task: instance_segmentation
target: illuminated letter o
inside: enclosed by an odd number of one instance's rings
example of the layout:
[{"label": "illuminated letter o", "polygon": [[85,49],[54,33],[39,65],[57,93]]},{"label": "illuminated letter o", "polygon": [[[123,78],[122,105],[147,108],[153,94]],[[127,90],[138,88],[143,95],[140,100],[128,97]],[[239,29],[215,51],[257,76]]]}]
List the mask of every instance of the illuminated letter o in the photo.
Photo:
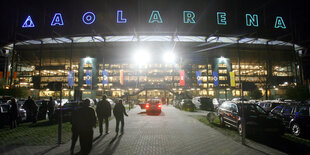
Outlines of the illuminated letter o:
[{"label": "illuminated letter o", "polygon": [[82,21],[86,24],[88,25],[93,23],[94,22],[96,18],[95,19],[95,14],[92,12],[87,12],[83,14]]}]

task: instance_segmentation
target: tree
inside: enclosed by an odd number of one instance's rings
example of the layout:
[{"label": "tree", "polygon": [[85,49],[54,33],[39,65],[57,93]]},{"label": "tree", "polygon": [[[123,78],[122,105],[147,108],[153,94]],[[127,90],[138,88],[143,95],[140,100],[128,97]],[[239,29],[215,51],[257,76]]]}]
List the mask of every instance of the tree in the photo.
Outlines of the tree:
[{"label": "tree", "polygon": [[307,100],[310,96],[309,95],[309,89],[308,91],[307,87],[301,86],[297,87],[292,87],[287,89],[286,94],[287,99],[289,99],[299,101],[303,101]]},{"label": "tree", "polygon": [[25,97],[29,96],[29,90],[26,88],[14,87],[16,88],[13,88],[9,91],[12,93],[10,93],[13,97],[20,98],[27,98]]},{"label": "tree", "polygon": [[252,99],[259,99],[263,97],[262,93],[259,89],[255,89],[251,91],[250,96]]}]

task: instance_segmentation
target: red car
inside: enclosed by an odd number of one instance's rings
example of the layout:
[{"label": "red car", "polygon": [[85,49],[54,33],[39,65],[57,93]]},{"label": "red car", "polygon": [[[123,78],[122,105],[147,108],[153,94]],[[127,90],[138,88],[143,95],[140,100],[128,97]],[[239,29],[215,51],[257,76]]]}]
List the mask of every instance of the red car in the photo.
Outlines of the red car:
[{"label": "red car", "polygon": [[161,100],[159,99],[150,99],[146,102],[145,107],[147,113],[156,112],[161,113],[161,109],[162,107]]}]

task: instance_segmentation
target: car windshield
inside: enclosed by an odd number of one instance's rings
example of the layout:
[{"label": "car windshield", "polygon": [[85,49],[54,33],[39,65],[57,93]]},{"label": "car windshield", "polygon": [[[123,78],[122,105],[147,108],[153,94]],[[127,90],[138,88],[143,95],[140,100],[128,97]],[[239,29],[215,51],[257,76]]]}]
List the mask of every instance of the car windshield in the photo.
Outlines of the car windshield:
[{"label": "car windshield", "polygon": [[[249,113],[250,114],[262,114],[266,115],[267,113],[264,109],[257,105],[253,104],[244,104],[245,112]],[[238,105],[239,111],[243,111],[240,109],[242,109],[242,105],[240,104]]]}]

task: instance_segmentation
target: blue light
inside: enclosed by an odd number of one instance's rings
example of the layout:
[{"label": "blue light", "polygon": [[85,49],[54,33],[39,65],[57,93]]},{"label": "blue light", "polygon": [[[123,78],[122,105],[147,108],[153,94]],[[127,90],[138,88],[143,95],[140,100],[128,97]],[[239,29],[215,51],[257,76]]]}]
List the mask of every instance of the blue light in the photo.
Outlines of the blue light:
[{"label": "blue light", "polygon": [[35,26],[30,16],[29,15],[22,26],[22,28],[24,28],[35,27]]},{"label": "blue light", "polygon": [[153,10],[149,20],[149,23],[154,23],[155,22],[159,23],[163,23],[162,19],[160,15],[159,11],[155,10],[154,11]]},{"label": "blue light", "polygon": [[127,19],[125,18],[123,18],[123,10],[117,10],[117,23],[127,23]]},{"label": "blue light", "polygon": [[82,19],[84,23],[88,25],[93,23],[94,22],[96,18],[95,19],[95,14],[92,12],[86,12],[85,14],[84,12]]},{"label": "blue light", "polygon": [[55,13],[54,17],[51,23],[51,26],[57,26],[55,25],[63,26],[64,24],[61,13]]},{"label": "blue light", "polygon": [[278,28],[286,29],[286,27],[284,23],[283,18],[280,16],[278,16],[276,17],[275,26],[273,27]]},{"label": "blue light", "polygon": [[196,23],[194,19],[195,17],[195,13],[191,11],[183,11],[183,22],[186,23]]},{"label": "blue light", "polygon": [[217,24],[220,25],[227,25],[226,17],[226,13],[224,12],[217,12]]},{"label": "blue light", "polygon": [[251,14],[246,14],[246,26],[250,26],[253,25],[254,27],[258,27],[258,15],[254,14],[253,13],[253,17]]}]

